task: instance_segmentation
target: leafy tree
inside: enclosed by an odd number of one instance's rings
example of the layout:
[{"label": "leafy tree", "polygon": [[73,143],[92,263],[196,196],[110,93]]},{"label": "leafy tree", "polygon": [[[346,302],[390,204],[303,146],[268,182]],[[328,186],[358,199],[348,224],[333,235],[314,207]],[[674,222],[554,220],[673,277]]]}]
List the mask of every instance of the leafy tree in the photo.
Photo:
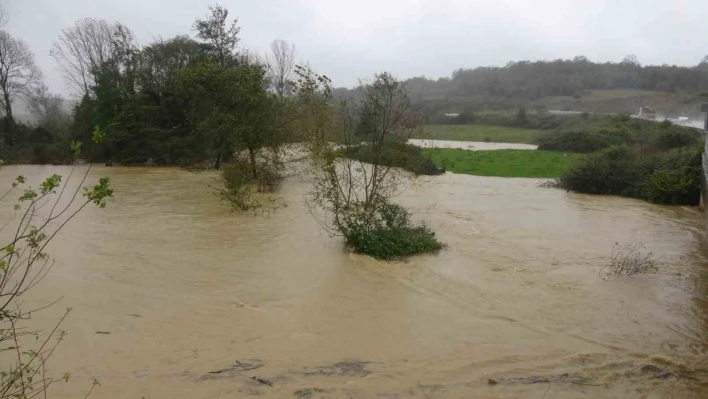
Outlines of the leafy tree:
[{"label": "leafy tree", "polygon": [[264,66],[241,63],[228,68],[222,68],[216,63],[204,62],[184,70],[181,80],[184,95],[190,99],[190,119],[194,125],[195,131],[205,142],[210,143],[211,151],[215,159],[215,168],[232,159],[234,153],[244,151],[248,152],[248,161],[252,178],[258,178],[257,156],[260,150],[277,146],[274,113],[274,96],[267,92],[266,70]]},{"label": "leafy tree", "polygon": [[[359,252],[383,259],[439,250],[444,246],[434,238],[434,233],[423,225],[413,225],[408,210],[390,202],[403,176],[391,166],[393,154],[387,152],[391,144],[403,142],[418,125],[419,120],[412,114],[406,91],[402,84],[389,73],[378,74],[372,83],[361,87],[361,102],[335,102],[333,98],[329,79],[304,68],[298,68],[298,98],[301,109],[303,136],[310,138],[309,149],[312,156],[314,183],[308,202],[313,212],[330,234],[342,236],[348,246]],[[367,150],[367,158],[337,158],[342,154],[347,155],[359,152],[363,145]]]},{"label": "leafy tree", "polygon": [[234,52],[239,40],[238,36],[240,29],[237,24],[239,20],[235,19],[228,25],[228,17],[229,11],[225,8],[217,4],[209,7],[210,14],[206,15],[204,19],[197,19],[192,27],[197,33],[197,37],[211,44],[214,56],[219,66],[224,67],[229,62],[233,60]]}]

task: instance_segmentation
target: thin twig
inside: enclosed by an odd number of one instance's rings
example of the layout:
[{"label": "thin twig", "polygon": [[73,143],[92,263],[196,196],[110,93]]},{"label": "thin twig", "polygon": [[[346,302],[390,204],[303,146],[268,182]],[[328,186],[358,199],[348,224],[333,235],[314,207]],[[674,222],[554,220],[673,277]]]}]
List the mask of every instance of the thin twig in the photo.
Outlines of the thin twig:
[{"label": "thin twig", "polygon": [[420,385],[420,381],[418,381],[418,385],[421,391],[422,391],[424,395],[427,399],[431,399],[430,398],[423,388],[421,384]]},{"label": "thin twig", "polygon": [[579,382],[573,381],[568,381],[573,384],[587,386],[600,387],[603,385],[601,384],[592,384]]}]

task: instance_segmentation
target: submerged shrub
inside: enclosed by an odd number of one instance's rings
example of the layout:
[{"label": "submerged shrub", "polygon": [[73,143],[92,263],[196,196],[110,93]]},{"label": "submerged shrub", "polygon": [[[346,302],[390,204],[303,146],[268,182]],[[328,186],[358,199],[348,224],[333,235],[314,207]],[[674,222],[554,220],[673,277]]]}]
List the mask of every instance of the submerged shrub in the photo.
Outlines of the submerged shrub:
[{"label": "submerged shrub", "polygon": [[220,177],[224,187],[216,190],[216,195],[229,204],[234,210],[247,211],[262,207],[266,202],[272,202],[273,199],[260,193],[271,193],[278,190],[283,179],[280,173],[280,167],[278,164],[266,162],[259,162],[254,170],[252,165],[237,156],[233,162],[228,164],[221,168]]},{"label": "submerged shrub", "polygon": [[649,272],[656,268],[656,264],[652,252],[644,253],[645,246],[638,242],[628,244],[622,245],[615,243],[611,252],[609,264],[601,269],[600,274],[611,277],[628,276]]},{"label": "submerged shrub", "polygon": [[376,206],[375,211],[367,210],[363,204],[358,204],[343,212],[340,221],[346,245],[352,248],[355,252],[368,255],[380,259],[388,259],[408,256],[422,253],[439,251],[445,246],[435,238],[435,233],[423,224],[413,224],[410,219],[410,213],[400,205],[383,203]]}]

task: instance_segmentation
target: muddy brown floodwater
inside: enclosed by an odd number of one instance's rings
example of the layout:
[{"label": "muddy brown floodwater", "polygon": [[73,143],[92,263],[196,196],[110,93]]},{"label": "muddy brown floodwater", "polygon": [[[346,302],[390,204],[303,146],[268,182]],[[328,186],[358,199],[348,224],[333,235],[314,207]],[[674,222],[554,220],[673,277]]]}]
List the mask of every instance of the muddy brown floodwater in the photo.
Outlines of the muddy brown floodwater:
[{"label": "muddy brown floodwater", "polygon": [[[280,194],[287,205],[262,216],[234,214],[208,191],[216,174],[187,172],[175,168],[94,168],[91,177],[110,176],[116,189],[115,198],[105,210],[86,209],[49,248],[58,263],[29,302],[63,301],[34,319],[55,322],[66,305],[74,308],[63,328],[69,332],[50,363],[52,372],[72,371],[70,381],[52,387],[52,398],[83,398],[95,376],[102,384],[93,391],[91,398],[526,398],[612,398],[645,397],[701,398],[707,396],[708,364],[708,288],[706,237],[701,213],[695,208],[658,206],[625,198],[581,195],[537,186],[541,180],[488,178],[449,174],[412,183],[398,200],[415,211],[417,219],[427,222],[450,247],[438,255],[427,255],[400,262],[383,262],[344,252],[339,240],[327,236],[302,204],[307,185],[293,177],[285,182]],[[603,281],[598,275],[615,242],[642,241],[660,262],[657,274]],[[68,174],[66,167],[12,166],[0,170],[0,185],[20,173],[34,179],[52,173]],[[0,216],[8,216],[8,202]]]}]

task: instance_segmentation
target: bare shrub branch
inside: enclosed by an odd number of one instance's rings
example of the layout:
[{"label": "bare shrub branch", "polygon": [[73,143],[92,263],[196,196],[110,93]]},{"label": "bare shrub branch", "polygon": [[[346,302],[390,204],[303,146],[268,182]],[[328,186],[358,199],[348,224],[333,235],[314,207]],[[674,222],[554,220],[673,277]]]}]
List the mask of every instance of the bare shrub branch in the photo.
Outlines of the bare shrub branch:
[{"label": "bare shrub branch", "polygon": [[[6,353],[6,366],[0,369],[0,398],[28,399],[45,393],[51,385],[63,379],[68,381],[68,373],[62,378],[48,376],[46,364],[65,335],[59,328],[72,309],[67,308],[60,320],[48,334],[28,329],[23,325],[32,315],[51,306],[57,302],[34,309],[23,309],[20,298],[43,280],[55,263],[45,251],[47,246],[79,212],[92,203],[101,208],[105,206],[107,198],[112,196],[113,191],[107,178],[103,178],[91,189],[85,187],[83,197],[76,196],[88,176],[89,166],[73,195],[65,206],[57,207],[65,192],[66,184],[60,189],[62,177],[55,174],[45,179],[36,190],[26,185],[26,179],[22,176],[17,177],[1,200],[22,187],[22,191],[15,209],[21,214],[13,238],[0,249],[0,353]],[[73,167],[69,179],[73,174]]]},{"label": "bare shrub branch", "polygon": [[656,269],[656,262],[651,252],[645,252],[645,246],[639,242],[635,242],[622,245],[615,243],[610,256],[610,263],[601,269],[600,274],[606,277],[611,277],[628,276],[645,273],[649,272]]}]

